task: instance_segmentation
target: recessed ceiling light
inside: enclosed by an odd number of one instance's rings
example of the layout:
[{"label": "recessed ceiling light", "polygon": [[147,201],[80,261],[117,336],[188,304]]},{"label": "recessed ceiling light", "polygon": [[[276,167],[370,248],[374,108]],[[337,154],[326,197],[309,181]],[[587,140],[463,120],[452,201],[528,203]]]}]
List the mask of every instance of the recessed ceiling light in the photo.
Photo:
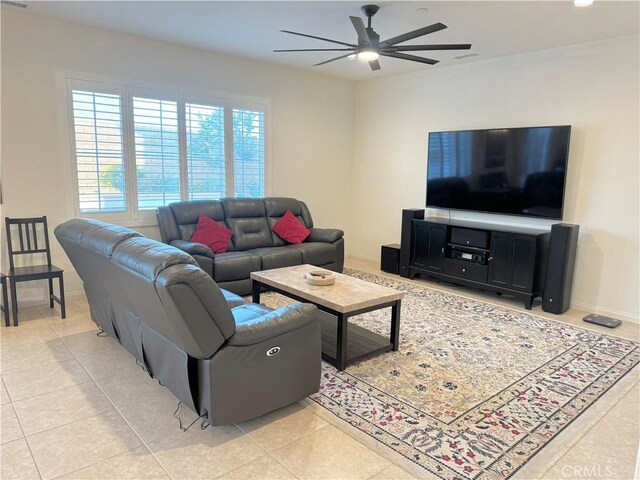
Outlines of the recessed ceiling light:
[{"label": "recessed ceiling light", "polygon": [[416,8],[416,11],[420,13],[426,13],[430,10],[428,8],[424,7],[418,7],[420,8]]},{"label": "recessed ceiling light", "polygon": [[462,60],[462,59],[474,57],[480,55],[477,53],[468,53],[470,54],[465,54],[458,56],[454,56],[453,58],[458,60]]},{"label": "recessed ceiling light", "polygon": [[594,0],[574,0],[574,6],[578,7],[582,7],[591,6],[594,2]]}]

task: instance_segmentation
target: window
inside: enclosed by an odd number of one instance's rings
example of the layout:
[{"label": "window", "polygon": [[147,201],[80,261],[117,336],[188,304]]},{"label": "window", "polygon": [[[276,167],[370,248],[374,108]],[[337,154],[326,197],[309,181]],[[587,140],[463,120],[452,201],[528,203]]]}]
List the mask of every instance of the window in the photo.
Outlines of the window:
[{"label": "window", "polygon": [[227,196],[260,197],[265,195],[265,130],[266,103],[237,101],[216,96],[199,95],[194,102],[186,92],[154,90],[132,86],[68,80],[73,139],[72,146],[74,180],[76,188],[76,210],[79,216],[101,214],[121,220],[150,219],[156,207],[182,200],[217,199]]},{"label": "window", "polygon": [[207,106],[189,103],[185,105],[186,113],[187,157],[189,200],[213,198],[217,199],[226,196],[224,126],[224,107]]},{"label": "window", "polygon": [[234,109],[233,114],[234,174],[234,196],[245,197],[264,197],[264,113],[252,111]]},{"label": "window", "polygon": [[180,200],[180,176],[177,103],[168,101],[146,98],[133,97],[133,112],[135,159],[136,169],[137,201],[139,210],[146,210]]},{"label": "window", "polygon": [[121,100],[120,96],[73,90],[72,100],[74,121],[74,129],[79,210],[83,213],[127,211],[125,182]]}]

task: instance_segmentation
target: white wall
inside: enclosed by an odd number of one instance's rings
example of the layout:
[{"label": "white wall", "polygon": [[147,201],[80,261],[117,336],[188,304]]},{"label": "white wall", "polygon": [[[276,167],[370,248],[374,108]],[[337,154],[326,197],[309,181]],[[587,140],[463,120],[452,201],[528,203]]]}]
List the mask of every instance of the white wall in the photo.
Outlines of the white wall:
[{"label": "white wall", "polygon": [[[1,17],[2,135],[3,216],[48,215],[52,226],[74,216],[66,207],[64,164],[68,138],[58,103],[57,73],[66,70],[272,99],[272,195],[296,196],[308,202],[317,224],[345,229],[349,254],[378,261],[381,244],[399,241],[401,209],[424,206],[427,132],[434,130],[554,124],[573,124],[565,220],[582,225],[573,300],[576,307],[638,320],[638,165],[639,161],[638,118],[638,36],[513,56],[357,83],[237,58],[4,10]],[[67,270],[68,291],[80,291],[80,283],[55,241],[54,261]],[[26,285],[20,293],[22,299],[41,297],[45,291],[39,286]],[[143,233],[157,238],[156,228],[143,228]],[[3,238],[1,259],[6,263],[6,246]],[[505,222],[505,216],[488,219]]]},{"label": "white wall", "polygon": [[[639,56],[638,39],[636,35],[609,40],[465,64],[457,66],[357,83],[353,170],[351,230],[350,243],[357,245],[353,255],[373,260],[379,258],[381,244],[399,241],[401,209],[424,207],[428,131],[499,127],[571,124],[572,130],[564,221],[581,225],[576,273],[572,300],[575,307],[638,321],[639,208]],[[513,217],[457,214],[458,218],[524,222]],[[529,224],[544,225],[553,222],[528,221]]]},{"label": "white wall", "polygon": [[[348,81],[170,44],[57,21],[3,9],[1,21],[2,113],[2,175],[4,202],[3,214],[9,216],[48,215],[51,228],[74,215],[66,206],[63,168],[68,139],[58,103],[59,93],[56,77],[59,71],[72,71],[174,85],[189,88],[271,99],[272,127],[272,195],[297,197],[306,201],[318,226],[341,228],[348,231],[353,111],[353,84]],[[65,279],[68,291],[80,291],[81,285],[64,254],[54,239],[54,263],[68,270]],[[27,284],[18,293],[24,300],[42,296],[45,290],[37,284]],[[158,237],[157,228],[142,228],[147,236]],[[2,241],[2,262],[6,262],[6,244]]]}]

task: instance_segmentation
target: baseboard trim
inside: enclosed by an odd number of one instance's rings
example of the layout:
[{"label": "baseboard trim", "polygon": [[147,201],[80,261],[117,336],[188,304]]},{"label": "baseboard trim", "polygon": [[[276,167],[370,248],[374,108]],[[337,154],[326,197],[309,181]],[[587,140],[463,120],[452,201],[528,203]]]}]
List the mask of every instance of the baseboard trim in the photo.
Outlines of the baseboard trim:
[{"label": "baseboard trim", "polygon": [[[25,308],[29,307],[38,306],[48,305],[49,300],[47,296],[40,296],[36,297],[32,297],[26,298],[18,297],[18,303],[21,308]],[[78,291],[65,292],[65,301],[78,299],[82,299],[86,298],[84,291],[80,290],[76,290]]]},{"label": "baseboard trim", "polygon": [[571,301],[571,307],[572,307],[585,312],[592,313],[600,314],[627,321],[638,324],[640,323],[640,317],[629,313],[617,310],[604,307],[599,307],[589,304],[582,302],[575,302]]},{"label": "baseboard trim", "polygon": [[[570,308],[590,313],[594,313],[601,314],[633,323],[640,324],[640,316],[631,313],[594,305],[578,301],[571,301]],[[350,255],[349,258],[371,262],[379,265],[379,259],[374,259],[363,256],[354,255]]]}]

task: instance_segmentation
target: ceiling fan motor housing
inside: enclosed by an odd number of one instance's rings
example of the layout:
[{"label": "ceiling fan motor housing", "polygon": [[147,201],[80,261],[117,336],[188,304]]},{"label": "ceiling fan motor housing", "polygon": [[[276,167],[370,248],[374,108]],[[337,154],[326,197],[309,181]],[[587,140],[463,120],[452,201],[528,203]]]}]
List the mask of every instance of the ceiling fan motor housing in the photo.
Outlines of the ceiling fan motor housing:
[{"label": "ceiling fan motor housing", "polygon": [[378,12],[379,8],[379,6],[371,4],[367,5],[365,5],[361,7],[362,12],[369,18],[373,16]]}]

